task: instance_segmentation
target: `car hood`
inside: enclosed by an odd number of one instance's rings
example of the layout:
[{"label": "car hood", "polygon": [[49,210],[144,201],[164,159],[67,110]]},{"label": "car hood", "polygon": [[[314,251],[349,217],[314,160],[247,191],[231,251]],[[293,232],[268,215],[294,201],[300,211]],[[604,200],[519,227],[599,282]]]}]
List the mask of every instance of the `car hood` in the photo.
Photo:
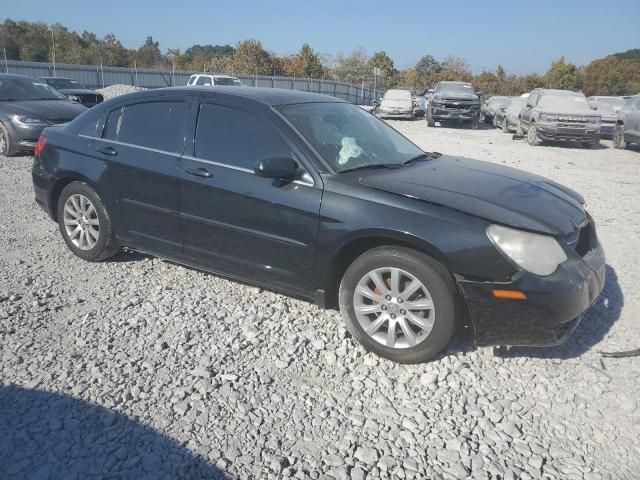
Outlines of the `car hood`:
[{"label": "car hood", "polygon": [[480,98],[476,94],[460,92],[444,92],[440,93],[435,93],[433,99],[441,100],[445,99],[456,100],[477,100]]},{"label": "car hood", "polygon": [[359,183],[368,187],[444,206],[494,222],[516,228],[554,235],[568,235],[586,220],[583,198],[577,193],[548,179],[504,166],[477,160],[442,155],[438,158],[400,169],[369,170],[360,172]]},{"label": "car hood", "polygon": [[0,102],[0,112],[4,112],[9,115],[25,115],[31,117],[49,121],[56,123],[62,123],[66,121],[70,121],[87,109],[84,106],[64,100],[34,100],[30,101],[22,101]]},{"label": "car hood", "polygon": [[79,89],[58,89],[61,93],[73,95],[100,95],[96,92],[88,89],[77,88]]}]

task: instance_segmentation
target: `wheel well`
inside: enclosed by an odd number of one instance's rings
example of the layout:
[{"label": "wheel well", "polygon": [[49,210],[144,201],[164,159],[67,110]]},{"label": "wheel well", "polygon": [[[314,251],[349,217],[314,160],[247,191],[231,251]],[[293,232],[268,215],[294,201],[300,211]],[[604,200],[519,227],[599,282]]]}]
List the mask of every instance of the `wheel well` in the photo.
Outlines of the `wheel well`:
[{"label": "wheel well", "polygon": [[334,258],[323,283],[325,292],[325,307],[332,309],[338,308],[338,296],[340,283],[343,276],[348,267],[352,264],[354,260],[367,251],[377,247],[386,246],[399,246],[414,250],[430,256],[444,264],[443,259],[435,252],[425,248],[420,248],[409,242],[394,238],[388,237],[367,237],[352,241],[340,249]]},{"label": "wheel well", "polygon": [[78,181],[83,182],[87,180],[79,176],[63,177],[55,183],[51,190],[50,197],[50,201],[51,209],[53,220],[57,222],[57,207],[59,198],[62,191],[65,187],[71,183]]},{"label": "wheel well", "polygon": [[624,122],[621,120],[617,120],[616,125],[624,125]]}]

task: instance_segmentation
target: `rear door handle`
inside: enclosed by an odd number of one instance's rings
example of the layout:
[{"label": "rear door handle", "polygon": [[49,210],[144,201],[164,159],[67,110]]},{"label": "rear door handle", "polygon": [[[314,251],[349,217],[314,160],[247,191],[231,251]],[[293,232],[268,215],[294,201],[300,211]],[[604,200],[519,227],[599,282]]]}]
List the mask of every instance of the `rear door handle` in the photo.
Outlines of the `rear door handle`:
[{"label": "rear door handle", "polygon": [[110,146],[102,148],[98,148],[97,151],[98,152],[105,155],[114,156],[118,155],[118,151],[114,148]]},{"label": "rear door handle", "polygon": [[200,167],[201,168],[187,168],[186,167],[185,172],[190,175],[206,178],[210,178],[214,176],[210,172],[204,168]]}]

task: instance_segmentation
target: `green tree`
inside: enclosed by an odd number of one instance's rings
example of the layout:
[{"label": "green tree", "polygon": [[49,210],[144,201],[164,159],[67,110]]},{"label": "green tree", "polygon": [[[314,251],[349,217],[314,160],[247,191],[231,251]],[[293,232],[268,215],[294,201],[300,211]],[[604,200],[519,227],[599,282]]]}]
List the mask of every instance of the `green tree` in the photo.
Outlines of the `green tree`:
[{"label": "green tree", "polygon": [[425,55],[417,62],[414,68],[417,73],[418,74],[428,78],[432,78],[442,70],[442,65],[431,55]]},{"label": "green tree", "polygon": [[621,59],[620,57],[612,55],[601,59],[595,60],[585,67],[582,72],[583,82],[583,88],[586,95],[629,95],[637,93],[640,89],[640,63],[636,61]]},{"label": "green tree", "polygon": [[566,62],[564,57],[560,57],[558,60],[552,61],[550,69],[546,73],[544,78],[546,86],[550,88],[569,90],[577,90],[581,88],[581,79],[580,74],[577,68],[574,64]]},{"label": "green tree", "polygon": [[391,88],[397,85],[401,81],[398,70],[395,68],[393,60],[389,57],[385,51],[379,51],[374,53],[372,57],[367,62],[367,67],[368,71],[366,74],[366,79],[370,78],[373,74],[373,68],[380,68],[381,76],[377,80],[379,85],[384,88]]},{"label": "green tree", "polygon": [[324,67],[322,59],[320,55],[312,49],[309,45],[304,43],[299,52],[294,55],[282,59],[281,68],[286,75],[299,77],[322,78],[324,73]]},{"label": "green tree", "polygon": [[337,55],[334,69],[334,74],[338,81],[357,83],[362,82],[366,77],[371,78],[372,75],[369,71],[368,66],[369,57],[364,48],[358,47],[348,55],[340,53]]},{"label": "green tree", "polygon": [[270,54],[263,47],[261,42],[251,39],[242,41],[237,43],[233,55],[232,66],[234,73],[269,75],[273,74],[273,62]]},{"label": "green tree", "polygon": [[136,54],[137,66],[147,68],[164,66],[162,55],[159,46],[159,42],[154,42],[152,36],[148,36],[144,44],[138,49]]}]

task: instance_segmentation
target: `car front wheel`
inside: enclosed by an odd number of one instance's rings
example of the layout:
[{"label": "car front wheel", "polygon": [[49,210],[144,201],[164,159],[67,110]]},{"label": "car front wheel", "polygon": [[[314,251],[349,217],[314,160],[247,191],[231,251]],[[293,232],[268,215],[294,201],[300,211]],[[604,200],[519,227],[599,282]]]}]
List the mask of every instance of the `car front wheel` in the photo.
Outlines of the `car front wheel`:
[{"label": "car front wheel", "polygon": [[112,256],[117,253],[119,249],[112,230],[110,218],[100,198],[93,188],[83,182],[72,182],[63,189],[58,200],[57,217],[60,231],[69,249],[77,256],[88,261],[100,261]]},{"label": "car front wheel", "polygon": [[11,144],[9,135],[7,129],[0,123],[0,156],[8,156],[10,151]]},{"label": "car front wheel", "polygon": [[619,124],[615,126],[613,137],[613,144],[614,148],[621,149],[626,148],[626,143],[624,139],[624,125]]},{"label": "car front wheel", "polygon": [[530,145],[534,146],[538,146],[542,143],[539,138],[537,132],[536,125],[532,123],[529,127],[528,131],[527,132],[527,143]]},{"label": "car front wheel", "polygon": [[453,335],[455,327],[454,285],[450,275],[440,263],[422,253],[399,247],[378,247],[363,254],[353,262],[344,274],[340,287],[340,308],[347,327],[355,339],[367,349],[382,357],[401,363],[418,363],[434,358],[447,344]]}]

